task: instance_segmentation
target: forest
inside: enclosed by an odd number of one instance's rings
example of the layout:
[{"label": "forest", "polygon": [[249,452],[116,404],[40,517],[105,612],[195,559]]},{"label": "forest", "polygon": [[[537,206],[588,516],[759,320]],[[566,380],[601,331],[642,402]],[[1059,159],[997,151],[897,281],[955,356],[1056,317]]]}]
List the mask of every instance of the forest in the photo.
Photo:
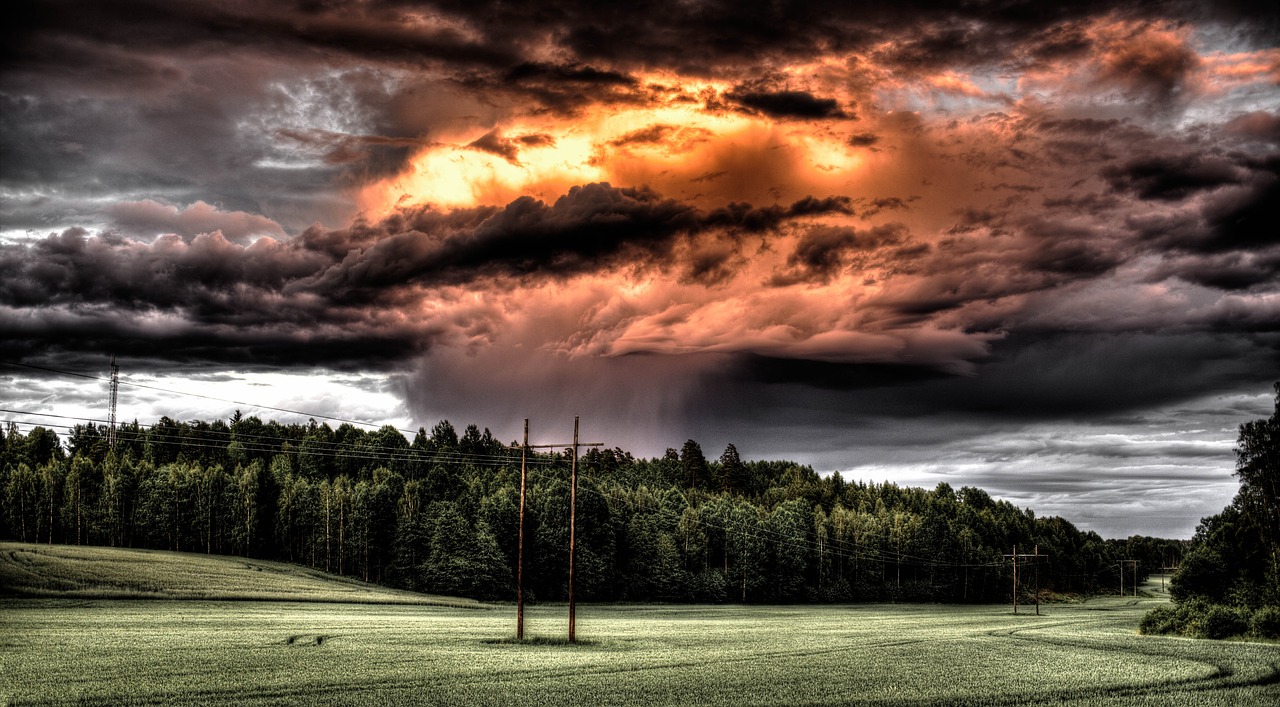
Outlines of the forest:
[{"label": "forest", "polygon": [[[237,413],[229,420],[125,423],[112,432],[103,424],[35,426],[24,433],[12,422],[0,437],[0,538],[18,541],[165,549],[283,560],[394,587],[491,600],[514,600],[519,524],[521,449],[471,424],[461,434],[446,420],[410,438],[389,425],[376,430],[317,422],[283,424]],[[733,444],[711,459],[690,440],[659,458],[640,459],[618,448],[589,449],[579,457],[576,520],[575,596],[586,601],[731,602],[764,603],[875,601],[980,603],[1009,601],[1014,590],[1009,552],[1040,553],[1041,560],[1019,559],[1019,599],[1117,592],[1180,559],[1186,542],[1137,536],[1120,541],[1081,531],[1063,517],[1042,517],[972,487],[923,489],[845,479],[790,462],[742,460]],[[571,449],[527,454],[525,601],[557,601],[567,598]]]}]

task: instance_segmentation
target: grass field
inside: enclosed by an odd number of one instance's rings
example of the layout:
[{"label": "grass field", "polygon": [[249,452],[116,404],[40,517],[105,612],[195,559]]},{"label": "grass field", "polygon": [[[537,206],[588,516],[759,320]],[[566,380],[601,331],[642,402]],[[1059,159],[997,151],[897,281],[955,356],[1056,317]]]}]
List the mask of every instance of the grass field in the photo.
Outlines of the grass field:
[{"label": "grass field", "polygon": [[290,564],[238,557],[132,549],[17,543],[0,543],[0,594],[22,597],[103,599],[197,599],[438,604],[469,607],[486,606],[472,600],[421,594],[387,588]]},{"label": "grass field", "polygon": [[1138,636],[1135,629],[1143,611],[1164,599],[1109,599],[1045,608],[1045,615],[1011,614],[1008,606],[869,605],[797,607],[579,605],[579,645],[564,644],[565,606],[545,605],[530,608],[526,633],[544,640],[513,644],[514,608],[392,604],[189,600],[163,601],[9,598],[0,601],[0,701],[12,703],[103,704],[583,704],[913,704],[1280,705],[1280,645]]}]

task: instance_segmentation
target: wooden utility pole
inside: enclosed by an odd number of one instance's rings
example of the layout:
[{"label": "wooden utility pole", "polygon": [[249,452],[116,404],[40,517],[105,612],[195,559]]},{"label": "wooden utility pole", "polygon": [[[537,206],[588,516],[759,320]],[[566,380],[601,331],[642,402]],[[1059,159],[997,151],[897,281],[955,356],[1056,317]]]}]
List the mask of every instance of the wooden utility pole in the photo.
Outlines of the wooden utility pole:
[{"label": "wooden utility pole", "polygon": [[1038,576],[1039,578],[1038,565],[1039,559],[1049,555],[1041,555],[1038,551],[1038,543],[1035,547],[1035,553],[1019,553],[1016,543],[1013,547],[1013,553],[1004,555],[1006,557],[1012,558],[1013,566],[1013,613],[1018,614],[1017,596],[1018,586],[1018,558],[1033,558],[1036,566],[1035,581],[1036,614],[1040,615],[1039,587]]},{"label": "wooden utility pole", "polygon": [[1038,543],[1035,546],[1035,588],[1036,610],[1036,615],[1040,615],[1039,574],[1039,560]]},{"label": "wooden utility pole", "polygon": [[1137,581],[1136,577],[1137,573],[1137,568],[1138,560],[1127,559],[1125,560],[1120,560],[1118,564],[1120,577],[1120,596],[1124,597],[1123,582],[1123,565],[1130,562],[1133,566],[1133,596],[1137,598]]},{"label": "wooden utility pole", "polygon": [[576,642],[576,609],[574,593],[574,561],[575,547],[577,464],[578,451],[580,447],[603,447],[603,442],[579,443],[579,417],[575,416],[573,442],[532,445],[528,444],[528,419],[525,419],[524,438],[521,448],[522,452],[521,477],[521,495],[519,515],[517,583],[517,639],[523,639],[523,583],[524,511],[526,498],[528,453],[530,449],[539,449],[548,448],[561,449],[571,445],[573,456],[571,470],[571,492],[569,552],[569,642]]},{"label": "wooden utility pole", "polygon": [[569,616],[568,631],[568,639],[570,643],[576,642],[576,621],[574,587],[575,529],[577,472],[577,463],[579,440],[579,417],[575,415],[573,446],[573,453],[571,465],[571,498],[568,577]]},{"label": "wooden utility pole", "polygon": [[523,572],[524,539],[525,529],[525,513],[526,493],[529,420],[525,417],[521,461],[521,476],[519,510],[518,549],[517,584],[517,640],[522,640],[524,632]]}]

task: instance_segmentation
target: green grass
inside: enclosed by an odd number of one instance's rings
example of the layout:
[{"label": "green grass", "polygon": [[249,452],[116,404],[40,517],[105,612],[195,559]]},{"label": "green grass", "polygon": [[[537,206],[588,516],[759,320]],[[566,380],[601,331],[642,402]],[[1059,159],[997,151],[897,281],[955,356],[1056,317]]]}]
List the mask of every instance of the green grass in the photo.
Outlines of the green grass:
[{"label": "green grass", "polygon": [[146,550],[77,546],[0,543],[0,596],[97,599],[182,599],[440,604],[481,608],[487,606],[468,599],[427,595],[392,589],[289,564],[230,556],[207,555]]},{"label": "green grass", "polygon": [[566,611],[562,605],[538,605],[527,610],[526,641],[514,642],[514,606],[478,612],[457,606],[222,601],[143,601],[13,598],[0,601],[0,704],[346,704],[697,705],[897,704],[1265,705],[1280,704],[1280,645],[1140,636],[1135,629],[1143,612],[1163,599],[1107,599],[1044,608],[1044,615],[1012,614],[1007,606],[866,605],[799,607],[579,605],[577,645],[564,642]]}]

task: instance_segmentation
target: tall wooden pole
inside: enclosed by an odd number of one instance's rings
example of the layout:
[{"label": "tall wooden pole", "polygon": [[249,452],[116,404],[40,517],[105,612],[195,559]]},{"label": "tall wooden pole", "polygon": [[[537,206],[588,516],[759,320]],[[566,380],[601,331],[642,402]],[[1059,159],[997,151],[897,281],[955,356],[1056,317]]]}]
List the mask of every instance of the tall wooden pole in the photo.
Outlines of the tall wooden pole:
[{"label": "tall wooden pole", "polygon": [[1040,615],[1039,575],[1039,560],[1038,543],[1035,546],[1035,591],[1036,611],[1036,615]]},{"label": "tall wooden pole", "polygon": [[571,497],[570,520],[569,553],[568,582],[569,608],[569,643],[576,642],[575,622],[574,571],[576,497],[578,445],[579,439],[579,417],[575,415],[573,447],[573,454],[571,466]]},{"label": "tall wooden pole", "polygon": [[526,417],[524,421],[524,435],[522,449],[520,498],[519,507],[518,552],[517,581],[517,640],[523,639],[524,625],[523,578],[523,557],[525,524],[524,520],[526,496],[528,441],[529,421]]},{"label": "tall wooden pole", "polygon": [[1018,553],[1017,546],[1016,543],[1013,547],[1013,613],[1018,614],[1017,599],[1018,582],[1017,577],[1017,567]]},{"label": "tall wooden pole", "polygon": [[[569,544],[569,576],[568,583],[569,605],[569,642],[576,642],[576,608],[574,594],[574,569],[576,530],[576,496],[578,453],[581,447],[599,447],[605,444],[601,442],[583,443],[579,441],[579,418],[575,416],[572,450]],[[527,492],[527,467],[529,451],[533,449],[550,449],[563,450],[571,443],[565,442],[542,444],[529,444],[528,434],[529,420],[525,418],[524,439],[522,447],[521,482],[521,496],[519,518],[517,586],[517,638],[523,638],[523,576],[524,514]]]}]

